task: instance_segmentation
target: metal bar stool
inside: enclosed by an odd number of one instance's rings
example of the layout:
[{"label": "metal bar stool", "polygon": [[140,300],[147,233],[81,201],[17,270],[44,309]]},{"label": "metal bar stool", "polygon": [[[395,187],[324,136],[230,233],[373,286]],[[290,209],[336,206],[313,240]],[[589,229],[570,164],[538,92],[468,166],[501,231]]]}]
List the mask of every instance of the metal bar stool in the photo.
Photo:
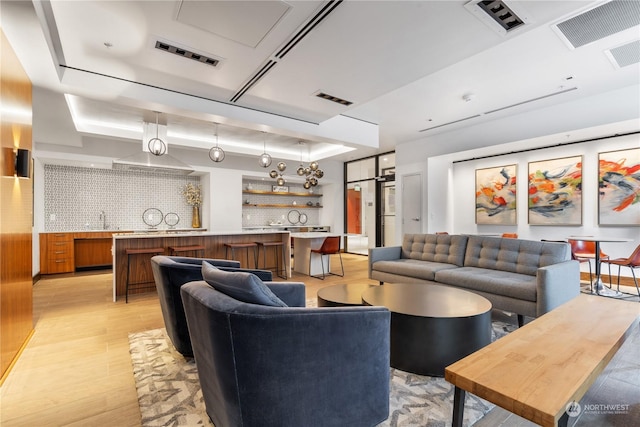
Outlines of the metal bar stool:
[{"label": "metal bar stool", "polygon": [[[254,242],[248,242],[244,243],[224,243],[225,251],[225,258],[240,261],[236,259],[235,254],[235,249],[246,249],[247,264],[246,268],[249,268],[249,249],[253,247],[254,255],[254,268],[258,269],[258,262],[256,248],[257,250],[257,244]],[[228,257],[228,252],[231,248],[231,258]]]},{"label": "metal bar stool", "polygon": [[[262,247],[263,259],[263,264],[262,268],[266,269],[270,269],[275,268],[276,275],[284,279],[287,279],[286,272],[285,252],[284,247],[285,243],[281,241],[272,241],[268,242],[255,242],[257,246],[257,254],[259,259],[260,249]],[[266,257],[268,248],[273,248],[274,252],[275,267],[267,267],[267,261]],[[278,255],[280,255],[281,260],[282,264],[282,271],[280,268],[280,260]]]},{"label": "metal bar stool", "polygon": [[193,252],[194,257],[204,257],[204,253],[205,247],[202,245],[191,245],[189,246],[169,246],[170,255],[183,255],[187,252]]},{"label": "metal bar stool", "polygon": [[[155,289],[155,280],[147,281],[130,283],[131,259],[132,256],[141,255],[150,255],[149,260],[153,255],[164,254],[164,248],[139,248],[137,249],[124,249],[127,256],[127,274],[126,281],[125,298],[125,302],[128,303],[128,294],[130,289],[149,289],[147,290]],[[140,285],[147,285],[145,286],[138,286]]]}]

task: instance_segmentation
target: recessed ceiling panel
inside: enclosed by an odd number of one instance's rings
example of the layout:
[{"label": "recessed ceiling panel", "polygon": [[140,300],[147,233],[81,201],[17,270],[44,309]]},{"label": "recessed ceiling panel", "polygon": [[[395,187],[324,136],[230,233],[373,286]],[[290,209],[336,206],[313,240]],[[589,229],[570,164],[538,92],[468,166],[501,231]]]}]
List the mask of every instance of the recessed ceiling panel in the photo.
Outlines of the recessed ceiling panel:
[{"label": "recessed ceiling panel", "polygon": [[244,45],[255,48],[260,42],[285,14],[291,6],[281,1],[205,1],[183,0],[176,17],[177,21],[190,25]]}]

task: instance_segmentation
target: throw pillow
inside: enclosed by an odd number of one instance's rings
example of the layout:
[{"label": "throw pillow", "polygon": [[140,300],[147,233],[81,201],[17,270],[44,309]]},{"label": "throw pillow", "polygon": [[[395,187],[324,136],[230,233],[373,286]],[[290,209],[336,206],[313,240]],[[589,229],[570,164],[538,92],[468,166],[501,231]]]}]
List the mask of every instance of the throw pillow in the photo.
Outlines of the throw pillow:
[{"label": "throw pillow", "polygon": [[202,276],[205,281],[216,290],[242,302],[261,305],[281,307],[287,307],[287,305],[274,294],[264,283],[261,279],[252,273],[244,272],[234,272],[221,270],[207,262],[203,260],[202,265]]}]

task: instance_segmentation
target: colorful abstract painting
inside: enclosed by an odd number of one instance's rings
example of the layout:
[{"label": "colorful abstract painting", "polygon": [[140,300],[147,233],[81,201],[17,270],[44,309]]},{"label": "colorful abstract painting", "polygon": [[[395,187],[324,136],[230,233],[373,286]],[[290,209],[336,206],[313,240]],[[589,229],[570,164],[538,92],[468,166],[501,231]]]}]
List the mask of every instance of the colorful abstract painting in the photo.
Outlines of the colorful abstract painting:
[{"label": "colorful abstract painting", "polygon": [[640,149],[630,149],[609,152],[599,153],[599,225],[640,225]]},{"label": "colorful abstract painting", "polygon": [[569,157],[529,163],[528,190],[528,219],[530,225],[581,225],[582,221],[582,156]]},{"label": "colorful abstract painting", "polygon": [[476,224],[488,224],[517,225],[516,204],[516,165],[509,165],[507,166],[495,167],[476,170]]}]

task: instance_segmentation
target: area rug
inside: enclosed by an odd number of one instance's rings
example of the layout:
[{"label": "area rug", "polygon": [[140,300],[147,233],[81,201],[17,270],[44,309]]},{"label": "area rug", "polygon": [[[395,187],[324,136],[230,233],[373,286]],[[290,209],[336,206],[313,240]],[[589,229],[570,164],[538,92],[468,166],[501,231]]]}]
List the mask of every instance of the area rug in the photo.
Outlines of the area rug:
[{"label": "area rug", "polygon": [[[198,379],[196,366],[193,359],[186,359],[174,349],[164,329],[156,329],[129,335],[130,349],[143,426],[213,426],[206,413]],[[451,425],[453,393],[453,386],[442,378],[416,375],[395,369],[390,369],[390,417],[379,425],[385,427],[442,427]],[[495,406],[468,393],[467,393],[464,415],[464,426],[471,426]],[[501,322],[494,322],[494,339],[516,329],[512,326]]]}]

